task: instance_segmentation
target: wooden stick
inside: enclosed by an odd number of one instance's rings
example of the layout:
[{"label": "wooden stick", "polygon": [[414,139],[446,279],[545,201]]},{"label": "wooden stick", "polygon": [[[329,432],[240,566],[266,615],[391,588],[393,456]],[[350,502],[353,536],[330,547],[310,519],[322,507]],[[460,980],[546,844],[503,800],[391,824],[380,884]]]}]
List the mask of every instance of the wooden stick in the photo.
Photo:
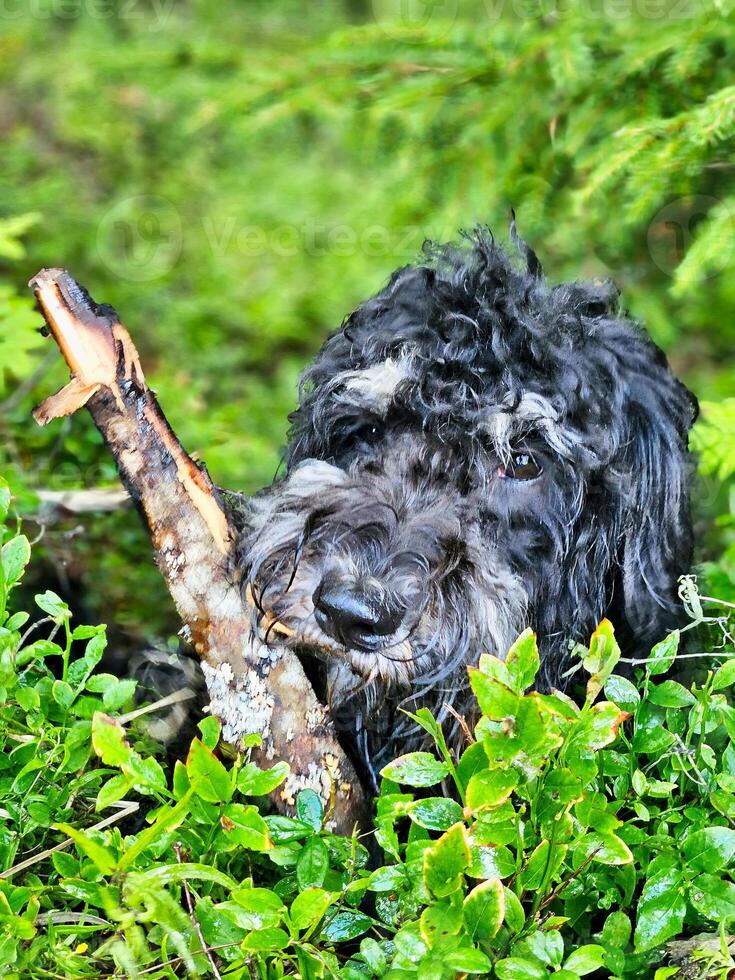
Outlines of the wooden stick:
[{"label": "wooden stick", "polygon": [[142,513],[150,533],[156,560],[202,665],[211,701],[210,710],[222,720],[224,740],[237,746],[245,734],[259,733],[264,743],[254,750],[255,761],[266,766],[283,759],[291,765],[291,775],[273,797],[281,810],[288,812],[299,789],[309,787],[317,791],[326,805],[334,798],[333,822],[336,829],[349,833],[356,822],[367,825],[364,795],[354,769],[337,740],[327,710],[318,701],[296,655],[283,646],[265,647],[254,631],[252,614],[232,571],[231,552],[233,532],[220,496],[205,469],[196,465],[177,439],[146,382],[134,344],[112,307],[98,305],[64,269],[44,269],[30,281],[42,313],[73,375],[69,383],[35,410],[34,416],[41,425],[86,406],[116,461],[123,484]]}]

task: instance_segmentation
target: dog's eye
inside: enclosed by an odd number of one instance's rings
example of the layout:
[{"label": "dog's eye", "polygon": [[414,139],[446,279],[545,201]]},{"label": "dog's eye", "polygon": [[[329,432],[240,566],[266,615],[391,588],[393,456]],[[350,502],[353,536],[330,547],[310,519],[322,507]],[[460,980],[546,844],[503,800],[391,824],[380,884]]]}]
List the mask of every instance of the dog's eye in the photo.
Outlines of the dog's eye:
[{"label": "dog's eye", "polygon": [[517,480],[527,481],[535,479],[542,474],[542,467],[530,453],[523,451],[512,454],[508,463],[500,466],[498,472],[501,477]]},{"label": "dog's eye", "polygon": [[383,434],[383,428],[379,421],[371,420],[364,422],[359,422],[352,427],[334,434],[332,441],[332,454],[336,459],[349,454],[365,452],[379,441]]},{"label": "dog's eye", "polygon": [[374,422],[370,422],[359,426],[353,433],[352,437],[354,441],[369,444],[376,442],[379,438],[381,434],[381,429],[380,425]]}]

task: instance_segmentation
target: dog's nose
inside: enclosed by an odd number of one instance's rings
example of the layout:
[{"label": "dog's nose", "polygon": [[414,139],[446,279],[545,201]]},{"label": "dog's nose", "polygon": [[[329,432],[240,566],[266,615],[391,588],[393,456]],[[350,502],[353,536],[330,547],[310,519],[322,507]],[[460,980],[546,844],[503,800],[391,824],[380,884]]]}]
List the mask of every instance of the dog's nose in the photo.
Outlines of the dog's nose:
[{"label": "dog's nose", "polygon": [[397,630],[403,618],[404,611],[376,579],[350,580],[333,573],[327,573],[313,594],[313,601],[317,623],[327,633],[345,646],[365,651],[375,650],[383,645],[385,638]]}]

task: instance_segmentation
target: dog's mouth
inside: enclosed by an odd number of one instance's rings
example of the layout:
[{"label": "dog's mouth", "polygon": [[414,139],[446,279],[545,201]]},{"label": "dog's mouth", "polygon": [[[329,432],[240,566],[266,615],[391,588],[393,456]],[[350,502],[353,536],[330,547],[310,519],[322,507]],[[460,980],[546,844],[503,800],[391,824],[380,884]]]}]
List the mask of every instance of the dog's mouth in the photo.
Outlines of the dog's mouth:
[{"label": "dog's mouth", "polygon": [[255,614],[254,630],[260,642],[271,647],[282,646],[294,651],[303,663],[316,661],[326,666],[326,699],[330,701],[354,694],[371,683],[378,682],[402,688],[407,686],[413,673],[413,650],[408,638],[379,650],[367,652],[350,648],[339,643],[320,628],[313,614],[302,617],[292,611],[278,615],[255,599],[251,588],[248,584],[244,598]]}]

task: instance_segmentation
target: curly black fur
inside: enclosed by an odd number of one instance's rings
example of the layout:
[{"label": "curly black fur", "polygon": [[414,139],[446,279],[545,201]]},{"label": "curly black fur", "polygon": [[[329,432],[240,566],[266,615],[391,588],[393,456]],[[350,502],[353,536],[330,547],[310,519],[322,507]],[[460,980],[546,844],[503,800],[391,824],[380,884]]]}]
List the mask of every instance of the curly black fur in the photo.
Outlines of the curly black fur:
[{"label": "curly black fur", "polygon": [[[542,658],[541,685],[562,686],[572,641],[585,641],[603,616],[609,616],[629,651],[643,649],[681,618],[676,583],[691,561],[687,434],[697,411],[695,399],[670,371],[663,353],[618,306],[618,292],[610,282],[548,284],[535,255],[512,231],[521,259],[515,262],[482,228],[458,245],[426,245],[422,263],[396,271],[385,288],[353,312],[325,344],[303,379],[282,478],[249,503],[240,549],[242,567],[259,604],[296,629],[296,646],[315,650],[326,663],[328,695],[334,712],[346,718],[370,767],[418,742],[416,729],[397,708],[427,704],[444,720],[447,702],[461,715],[471,711],[466,668],[484,649],[500,655],[527,624],[536,629]],[[376,594],[397,625],[390,633],[354,648],[313,609],[324,577]]]}]

